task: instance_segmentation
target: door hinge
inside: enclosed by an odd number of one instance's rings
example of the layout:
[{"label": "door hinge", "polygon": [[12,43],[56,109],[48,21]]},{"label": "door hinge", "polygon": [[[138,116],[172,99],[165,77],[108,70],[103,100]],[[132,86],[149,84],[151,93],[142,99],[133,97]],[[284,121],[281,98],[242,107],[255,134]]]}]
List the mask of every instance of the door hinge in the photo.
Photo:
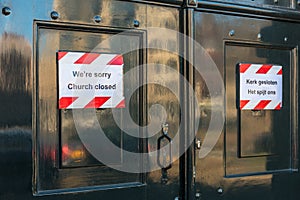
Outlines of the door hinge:
[{"label": "door hinge", "polygon": [[196,177],[196,173],[195,166],[193,166],[193,176],[194,180]]},{"label": "door hinge", "polygon": [[200,139],[196,139],[195,142],[195,146],[197,150],[200,150],[201,148],[201,140]]},{"label": "door hinge", "polygon": [[195,7],[193,8],[197,7],[198,2],[196,1],[198,0],[186,0],[186,6],[189,7]]}]

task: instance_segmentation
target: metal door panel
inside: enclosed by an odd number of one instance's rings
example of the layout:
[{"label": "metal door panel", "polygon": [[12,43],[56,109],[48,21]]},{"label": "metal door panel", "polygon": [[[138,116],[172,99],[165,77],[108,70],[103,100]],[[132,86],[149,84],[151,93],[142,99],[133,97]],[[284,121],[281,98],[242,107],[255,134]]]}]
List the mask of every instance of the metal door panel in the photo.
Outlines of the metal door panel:
[{"label": "metal door panel", "polygon": [[[120,199],[170,199],[190,197],[193,191],[190,183],[194,175],[196,198],[207,199],[297,199],[300,176],[293,172],[297,171],[298,145],[297,135],[298,111],[298,33],[300,28],[297,22],[296,1],[271,1],[267,0],[251,1],[226,0],[222,1],[199,1],[199,10],[185,1],[179,0],[145,1],[141,0],[126,1],[108,0],[68,1],[48,0],[1,0],[2,15],[0,16],[1,54],[0,72],[1,78],[0,95],[0,144],[1,165],[0,176],[0,199]],[[191,100],[188,96],[183,96],[182,90],[185,86],[176,75],[172,76],[172,68],[178,74],[182,73],[192,84],[194,76],[191,64],[177,56],[182,53],[191,59],[198,58],[196,51],[194,56],[188,42],[180,40],[178,36],[165,35],[160,32],[147,32],[147,27],[153,27],[166,28],[193,36],[200,43],[213,59],[222,75],[227,93],[223,96],[215,84],[214,105],[204,81],[199,74],[195,74],[195,89],[199,104],[201,124],[198,128],[197,138],[204,142],[209,124],[216,119],[211,119],[212,106],[217,106],[218,112],[226,117],[226,123],[214,148],[206,157],[199,159],[199,149],[195,153],[195,169],[192,165],[191,150],[178,160],[178,155],[173,155],[173,166],[168,171],[168,183],[162,182],[162,170],[153,171],[144,176],[116,172],[109,169],[99,169],[98,163],[88,159],[75,167],[71,165],[62,166],[52,161],[59,158],[61,141],[70,142],[74,137],[74,129],[67,125],[61,126],[52,126],[61,119],[65,122],[72,118],[71,113],[63,112],[58,116],[52,104],[56,103],[56,80],[51,73],[55,73],[54,47],[79,49],[89,51],[93,45],[101,40],[103,35],[121,30],[135,31],[142,35],[141,43],[146,46],[157,45],[158,49],[144,49],[143,54],[133,53],[128,57],[140,57],[146,63],[153,63],[157,68],[143,67],[145,73],[138,77],[134,81],[142,77],[145,82],[149,78],[155,77],[162,85],[171,83],[179,94],[179,98],[173,92],[162,86],[155,84],[144,86],[139,96],[133,97],[132,104],[143,104],[142,114],[136,108],[133,118],[139,115],[143,118],[141,124],[146,125],[152,120],[161,120],[164,112],[147,113],[152,105],[160,104],[165,108],[171,138],[182,125],[186,126],[181,130],[181,138],[185,138],[193,127],[196,116],[192,116],[193,105],[189,104]],[[237,114],[235,110],[235,99],[233,65],[245,60],[253,62],[276,62],[289,67],[284,76],[289,78],[284,83],[286,96],[284,104],[285,114],[279,118],[284,120],[284,127],[279,127],[275,119],[271,124],[273,114],[245,112],[241,117],[243,121],[250,121],[239,134],[237,130]],[[149,138],[146,146],[138,147],[137,142],[129,142],[127,147],[136,151],[155,151],[159,134]],[[33,196],[32,188],[38,180],[33,169],[40,169],[44,165],[50,166],[51,170],[40,171],[44,183],[38,186],[43,197]],[[274,161],[270,158],[276,151],[272,142],[274,138],[277,142],[284,138],[279,149],[284,155]],[[261,129],[250,137],[249,147],[247,134],[254,133],[248,130],[260,114],[262,119],[256,125]],[[258,140],[261,150],[255,149],[256,137],[261,137],[264,131],[269,133],[266,139]],[[45,129],[43,143],[39,143],[40,137],[35,137],[35,130]],[[171,67],[163,76],[156,76],[162,71],[159,67],[165,65]],[[66,137],[62,139],[56,133],[63,129]],[[227,103],[226,109],[220,106],[224,97]],[[34,150],[37,145],[43,150],[41,155]],[[214,71],[210,73],[209,81],[214,82]],[[38,103],[42,112],[39,113],[34,109]],[[98,111],[99,116],[109,116],[102,111]],[[36,157],[41,157],[46,162],[37,162]],[[135,39],[123,42],[134,44]],[[171,46],[174,52],[164,51]],[[59,149],[54,153],[47,150],[52,149]],[[271,146],[262,146],[263,141]],[[107,183],[118,185],[107,187]],[[35,91],[40,87],[46,90]],[[270,20],[278,17],[280,21]],[[48,81],[54,83],[48,87]],[[80,165],[89,165],[86,169]],[[40,71],[43,75],[39,80]],[[71,173],[61,173],[65,170]],[[179,148],[179,143],[174,146]],[[290,107],[285,106],[290,103]]]},{"label": "metal door panel", "polygon": [[[298,41],[291,32],[295,33],[300,31],[300,25],[291,23],[259,19],[234,15],[217,14],[201,12],[196,12],[194,16],[195,20],[195,40],[202,45],[213,59],[223,77],[226,90],[224,111],[225,121],[224,127],[213,150],[204,158],[199,159],[199,150],[195,151],[196,173],[195,179],[197,196],[201,199],[294,199],[293,194],[297,190],[295,185],[299,178],[299,174],[290,172],[298,171],[297,164],[297,98],[298,64],[297,49]],[[283,86],[285,107],[281,112],[282,116],[278,116],[272,111],[264,111],[258,114],[252,111],[241,111],[240,119],[244,125],[239,131],[239,113],[236,102],[237,98],[236,65],[241,62],[256,63],[283,63],[286,69]],[[195,81],[197,98],[201,100],[201,119],[197,137],[203,142],[206,138],[206,133],[209,124],[214,122],[210,117],[211,109],[210,98],[207,94],[206,85],[201,77],[196,74]],[[277,149],[269,148],[264,143],[272,140]],[[279,158],[271,155],[275,151],[281,151],[283,156]],[[266,131],[271,134],[264,138],[260,135],[254,135]],[[254,114],[261,115],[259,121]],[[279,127],[279,121],[285,125]],[[274,118],[267,117],[273,114]],[[268,130],[272,125],[272,131]],[[254,148],[250,146],[256,144]]]},{"label": "metal door panel", "polygon": [[[32,169],[36,167],[43,167],[34,158],[40,156],[44,158],[46,162],[51,161],[51,156],[60,156],[46,151],[53,145],[60,145],[54,132],[58,131],[59,127],[52,125],[58,121],[53,112],[53,105],[46,106],[47,102],[55,102],[55,96],[42,89],[39,94],[34,95],[35,91],[33,85],[47,88],[47,80],[55,84],[55,77],[46,74],[53,71],[55,63],[52,50],[49,46],[64,48],[69,48],[76,39],[79,49],[90,50],[92,44],[102,38],[98,34],[93,34],[91,30],[110,30],[125,29],[131,31],[136,29],[147,34],[146,28],[152,26],[168,28],[179,32],[179,11],[176,7],[183,1],[177,1],[145,2],[139,3],[132,1],[90,0],[86,2],[78,1],[18,1],[2,0],[0,4],[2,8],[6,7],[10,9],[10,13],[3,12],[0,19],[2,48],[1,53],[2,57],[12,59],[1,62],[1,73],[5,74],[6,79],[1,79],[6,88],[2,90],[5,94],[1,95],[1,100],[5,99],[1,107],[5,114],[1,114],[1,136],[5,138],[0,148],[1,155],[4,155],[3,161],[7,167],[1,167],[1,180],[0,198],[7,199],[93,199],[117,199],[124,197],[131,199],[155,199],[160,198],[173,199],[179,195],[179,161],[175,162],[172,168],[168,171],[169,181],[165,186],[161,182],[161,170],[151,172],[147,178],[142,180],[148,186],[134,187],[130,184],[122,188],[117,186],[112,191],[105,188],[91,187],[89,191],[83,192],[82,183],[93,185],[93,179],[88,183],[86,178],[94,176],[88,170],[81,174],[76,181],[67,175],[59,177],[59,166],[52,166],[58,170],[50,172],[46,170],[41,172],[45,178],[43,186],[50,186],[46,189],[65,188],[74,187],[69,190],[51,191],[60,195],[54,195],[48,190],[39,194],[50,196],[40,197],[33,197],[32,187],[37,180],[35,175],[32,182]],[[166,107],[167,113],[171,113],[168,118],[171,134],[177,131],[180,116],[179,101],[171,92],[162,87],[154,85],[149,85],[144,97],[137,100],[148,102],[149,106],[157,103]],[[174,53],[154,49],[147,51],[143,58],[145,63],[156,63],[170,65],[178,72],[180,64],[179,57]],[[33,130],[37,122],[33,116],[42,117],[50,123],[43,123],[37,128],[42,128],[51,134],[47,136],[43,143],[38,144],[41,148],[46,147],[42,155],[37,155],[34,149],[36,143],[32,144]],[[175,49],[179,49],[178,37],[167,38],[165,45],[172,45]],[[159,35],[152,33],[141,43],[156,43]],[[135,182],[140,180],[139,175],[131,173],[130,177],[123,176],[123,178]],[[164,77],[164,82],[174,82],[179,89],[180,84],[175,77]],[[156,149],[158,135],[149,140],[149,147]],[[35,79],[37,66],[42,67],[43,79]],[[33,109],[38,103],[42,103],[40,109],[45,110],[37,116]],[[53,175],[60,180],[60,184],[52,182],[48,177]],[[47,25],[38,32],[36,28],[38,23]],[[69,32],[79,30],[75,27],[81,27],[81,34],[77,35]],[[10,63],[9,68],[10,73],[5,71],[7,65],[3,65],[6,61]],[[104,178],[108,181],[119,182],[115,175],[114,179]],[[44,95],[44,99],[34,99],[39,95]],[[71,175],[81,170],[73,168]],[[68,113],[62,113],[62,117],[69,118]],[[149,76],[153,76],[156,71],[149,71]],[[64,26],[70,28],[68,33],[66,28],[59,29]],[[51,85],[52,90],[56,90],[55,86]],[[34,141],[36,142],[41,138],[37,137]],[[17,153],[23,159],[18,159]],[[167,99],[174,99],[174,101],[167,101]],[[55,26],[60,27],[55,31]],[[49,144],[55,139],[55,143]],[[35,49],[38,45],[40,50]]]},{"label": "metal door panel", "polygon": [[[105,46],[99,46],[96,51],[95,46],[112,35],[109,29],[104,32],[95,32],[91,29],[86,33],[87,27],[81,28],[62,26],[42,24],[37,23],[37,52],[36,79],[37,85],[36,90],[38,91],[36,108],[37,124],[36,134],[39,139],[36,140],[37,146],[37,167],[36,165],[37,192],[47,190],[63,189],[90,186],[90,182],[98,183],[94,185],[102,185],[123,184],[138,183],[142,184],[141,178],[142,174],[124,174],[108,169],[103,166],[96,169],[88,169],[93,163],[100,165],[99,161],[91,161],[93,157],[85,148],[77,135],[76,120],[83,120],[88,124],[92,124],[93,118],[88,110],[82,109],[77,119],[73,117],[75,112],[71,110],[57,110],[57,95],[58,87],[57,80],[56,51],[64,49],[70,51],[79,51],[90,52],[98,51],[102,53],[109,52],[117,52],[126,49],[138,49],[141,43],[143,37],[136,32],[131,35],[129,33],[123,37],[123,41],[116,45],[113,41]],[[109,137],[114,137],[121,141],[118,135],[122,136],[123,134],[114,123],[112,119],[111,108],[97,111],[97,117],[99,121],[110,125],[103,125],[103,129],[110,132]],[[79,152],[83,156],[78,156],[69,162],[73,163],[72,167],[83,167],[83,169],[64,169],[63,161],[58,160],[63,157],[63,149],[66,145],[70,150]],[[140,51],[136,51],[124,55],[125,65],[124,71],[130,70],[130,66],[137,66],[142,58],[139,58]],[[129,141],[122,138],[122,143],[127,146],[136,144],[137,148],[141,145],[139,141],[133,140]],[[131,106],[130,111],[137,118],[141,118],[136,113],[140,111],[140,106]],[[123,81],[126,82],[125,88],[129,89],[131,85],[136,83]],[[132,80],[141,81],[137,78],[139,74],[134,74]],[[97,179],[97,175],[100,171],[104,172]],[[131,102],[137,102],[134,97],[131,97]],[[94,124],[87,129],[93,130]],[[138,149],[133,147],[133,151],[140,151]],[[56,174],[54,179],[52,174]],[[89,174],[93,174],[92,179]],[[61,172],[54,172],[57,170]]]},{"label": "metal door panel", "polygon": [[[219,0],[215,1],[211,1],[214,2],[218,2],[234,4],[239,5],[246,5],[258,7],[271,7],[275,8],[277,7],[290,8],[294,8],[296,3],[294,0],[288,0],[290,1],[282,0]],[[207,0],[205,1],[209,1],[211,0]]]},{"label": "metal door panel", "polygon": [[[226,90],[226,116],[225,157],[226,163],[225,172],[226,176],[242,174],[252,174],[267,173],[271,171],[289,170],[294,167],[290,164],[291,152],[290,142],[294,140],[291,130],[292,114],[290,105],[292,104],[290,86],[293,82],[290,77],[294,65],[290,62],[292,56],[294,58],[293,49],[287,50],[284,47],[276,49],[275,46],[261,46],[257,44],[253,44],[253,46],[248,46],[244,44],[225,43]],[[235,82],[237,74],[234,68],[241,61],[247,62],[272,63],[280,63],[284,66],[283,99],[283,106],[281,110],[277,112],[272,110],[251,111],[240,111],[236,112],[236,88],[239,87],[239,83]]]}]

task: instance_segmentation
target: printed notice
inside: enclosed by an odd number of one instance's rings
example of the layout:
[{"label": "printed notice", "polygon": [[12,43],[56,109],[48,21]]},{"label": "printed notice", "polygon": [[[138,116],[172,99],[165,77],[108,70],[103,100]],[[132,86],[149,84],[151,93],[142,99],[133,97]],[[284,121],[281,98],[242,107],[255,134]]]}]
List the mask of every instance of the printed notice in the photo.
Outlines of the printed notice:
[{"label": "printed notice", "polygon": [[57,54],[57,58],[59,78],[58,84],[59,90],[59,97],[58,104],[59,109],[69,109],[92,108],[121,108],[125,107],[125,99],[123,93],[123,68],[124,64],[122,55],[114,54],[86,53],[80,52],[59,51]]},{"label": "printed notice", "polygon": [[247,64],[243,63],[239,65],[239,72],[240,78],[239,82],[240,90],[240,104],[239,106],[241,110],[280,110],[282,106],[282,66],[278,65],[260,64]]}]

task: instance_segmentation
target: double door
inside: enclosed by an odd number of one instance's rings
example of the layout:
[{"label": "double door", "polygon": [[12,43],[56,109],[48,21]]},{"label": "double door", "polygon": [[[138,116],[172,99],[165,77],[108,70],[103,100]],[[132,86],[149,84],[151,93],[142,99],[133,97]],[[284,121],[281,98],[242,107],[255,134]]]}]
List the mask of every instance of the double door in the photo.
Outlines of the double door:
[{"label": "double door", "polygon": [[[298,23],[249,13],[245,15],[243,11],[228,13],[215,7],[210,9],[181,7],[181,1],[162,3],[128,1],[92,0],[87,2],[78,1],[46,1],[26,1],[25,5],[17,1],[3,1],[3,15],[0,19],[1,23],[2,61],[0,68],[2,85],[1,91],[3,102],[1,106],[1,135],[4,139],[0,151],[4,161],[0,176],[5,179],[1,183],[0,198],[17,199],[21,196],[30,199],[208,199],[295,199],[299,188],[298,162],[298,55],[298,33],[300,29]],[[280,88],[272,91],[281,92],[279,109],[241,109],[240,90],[246,86],[240,83],[240,68],[242,64],[282,66]],[[93,101],[80,98],[98,93],[90,88],[115,89],[119,85],[117,94],[101,92],[102,98]],[[106,100],[114,95],[119,96],[120,103],[103,106]],[[87,68],[94,60],[101,66],[107,66],[104,71]],[[65,72],[62,68],[70,61],[64,59],[73,54],[73,61]],[[86,101],[89,108],[75,106],[77,100]],[[64,83],[71,92],[75,96],[65,96]],[[90,77],[91,73],[101,77],[95,81]],[[72,82],[66,82],[68,76],[78,78]],[[71,67],[81,62],[82,66],[75,70]],[[82,90],[85,95],[80,96],[77,90]],[[22,160],[16,155],[22,151]],[[103,57],[106,62],[97,60]],[[111,69],[120,66],[116,71]]]},{"label": "double door", "polygon": [[[254,16],[229,15],[188,8],[180,11],[172,8],[134,4],[135,10],[130,10],[129,5],[116,3],[115,6],[126,10],[137,19],[148,19],[135,22],[135,29],[105,27],[99,28],[78,25],[37,23],[37,63],[38,103],[37,112],[39,117],[37,133],[48,143],[49,149],[41,141],[38,145],[41,156],[53,151],[56,156],[48,159],[39,159],[37,190],[67,191],[71,188],[89,190],[95,186],[101,191],[95,192],[108,197],[126,194],[133,198],[155,199],[159,197],[165,199],[220,199],[261,198],[272,199],[293,198],[297,193],[297,151],[297,68],[298,64],[297,49],[298,41],[294,34],[300,30],[297,24]],[[123,108],[84,109],[57,109],[55,92],[60,90],[60,82],[56,80],[59,69],[57,54],[61,52],[94,52],[105,55],[116,54],[123,56],[123,73],[121,77],[125,102]],[[274,83],[272,76],[259,74],[260,79],[255,81],[256,75],[249,75],[249,82],[242,83],[241,69],[242,65],[261,66],[281,66],[280,81],[275,89],[273,84],[263,87],[259,84],[253,85],[249,101],[261,100],[265,102],[279,100],[279,107],[256,107],[245,109],[241,106],[242,99],[241,90],[250,87],[248,83]],[[100,128],[109,140],[99,139],[107,142],[94,144],[98,137],[85,141],[83,136],[95,134]],[[51,120],[50,126],[44,126],[44,118]],[[74,149],[79,158],[65,150]],[[161,13],[162,18],[158,21],[154,14]],[[267,96],[258,91],[274,92]],[[49,130],[54,130],[53,135],[49,136]],[[99,144],[102,148],[92,149]],[[54,175],[53,182],[48,180]]]}]

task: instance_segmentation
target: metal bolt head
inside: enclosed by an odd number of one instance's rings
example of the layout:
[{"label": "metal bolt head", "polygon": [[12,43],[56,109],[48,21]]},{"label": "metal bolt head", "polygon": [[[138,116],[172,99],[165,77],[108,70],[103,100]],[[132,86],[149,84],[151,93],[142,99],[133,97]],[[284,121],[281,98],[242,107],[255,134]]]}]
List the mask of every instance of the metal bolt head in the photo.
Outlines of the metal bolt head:
[{"label": "metal bolt head", "polygon": [[234,36],[235,35],[235,31],[234,30],[230,30],[229,32],[229,36]]},{"label": "metal bolt head", "polygon": [[284,37],[284,42],[287,42],[288,41],[288,37]]},{"label": "metal bolt head", "polygon": [[53,20],[55,20],[59,18],[59,16],[58,12],[54,11],[52,11],[50,15]]},{"label": "metal bolt head", "polygon": [[196,139],[196,147],[197,149],[201,149],[201,140],[200,139]]},{"label": "metal bolt head", "polygon": [[138,20],[134,20],[133,23],[134,27],[139,27],[140,26],[140,22]]},{"label": "metal bolt head", "polygon": [[94,15],[94,20],[96,23],[100,23],[102,20],[101,16],[97,15],[95,17]]},{"label": "metal bolt head", "polygon": [[12,11],[11,10],[9,7],[6,7],[2,8],[2,14],[6,16],[10,15]]},{"label": "metal bolt head", "polygon": [[263,34],[259,33],[258,32],[257,39],[261,40],[262,39],[262,35]]},{"label": "metal bolt head", "polygon": [[279,0],[274,0],[274,3],[277,4],[278,4]]},{"label": "metal bolt head", "polygon": [[219,187],[217,190],[218,194],[221,194],[219,195],[223,194],[223,189]]}]

